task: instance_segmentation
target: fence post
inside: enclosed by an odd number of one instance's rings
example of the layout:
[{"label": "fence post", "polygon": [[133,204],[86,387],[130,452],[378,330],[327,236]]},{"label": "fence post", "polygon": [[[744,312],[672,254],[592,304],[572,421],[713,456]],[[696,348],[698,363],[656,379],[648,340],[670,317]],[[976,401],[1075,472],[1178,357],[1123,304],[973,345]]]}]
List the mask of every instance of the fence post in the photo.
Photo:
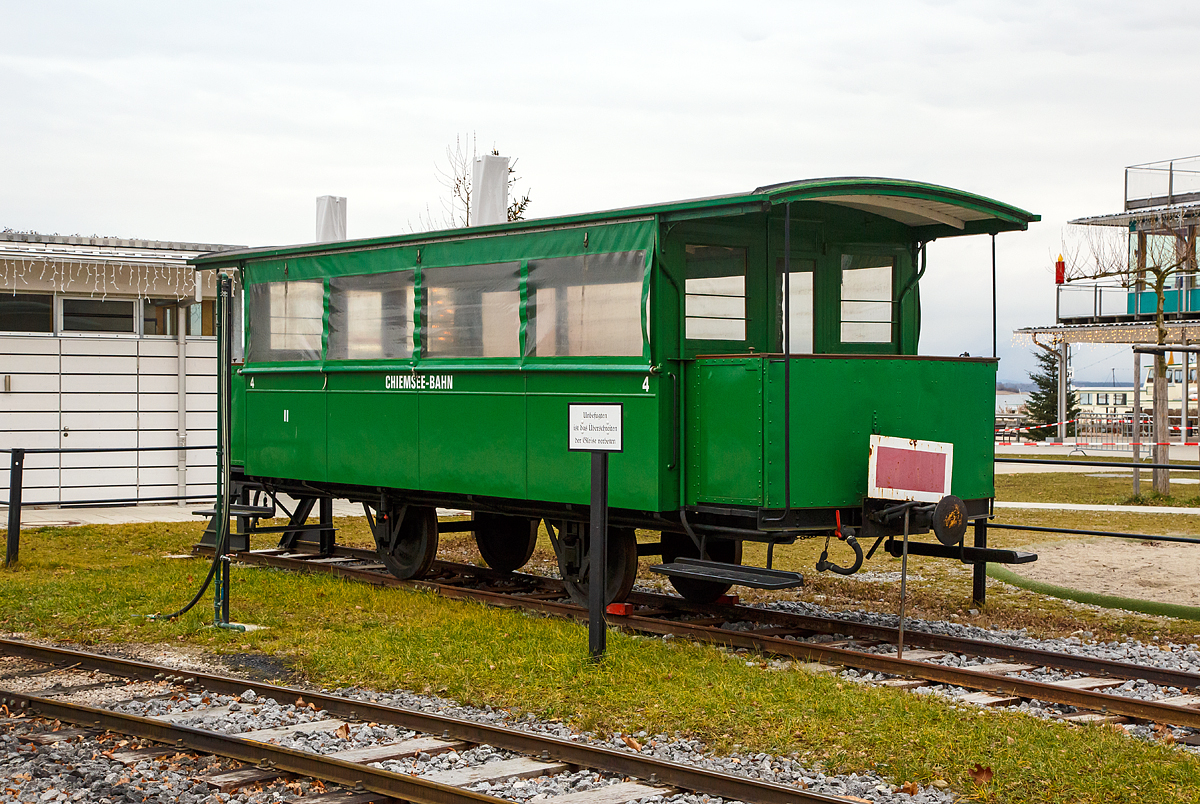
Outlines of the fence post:
[{"label": "fence post", "polygon": [[[983,606],[986,601],[986,562],[978,562],[973,565],[973,583],[972,600],[974,605]],[[974,520],[974,547],[981,548],[987,548],[987,517],[981,517]]]},{"label": "fence post", "polygon": [[19,555],[20,523],[21,519],[23,465],[25,454],[25,448],[14,448],[11,453],[7,542],[6,549],[5,567],[10,567],[17,562]]}]

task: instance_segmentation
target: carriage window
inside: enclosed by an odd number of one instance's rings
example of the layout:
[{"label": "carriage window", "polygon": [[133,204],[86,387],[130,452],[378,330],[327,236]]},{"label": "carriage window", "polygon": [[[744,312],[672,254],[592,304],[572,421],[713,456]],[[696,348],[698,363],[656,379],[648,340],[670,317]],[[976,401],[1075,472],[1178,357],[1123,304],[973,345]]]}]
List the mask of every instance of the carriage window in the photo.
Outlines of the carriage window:
[{"label": "carriage window", "polygon": [[1109,396],[1106,392],[1102,394],[1096,394],[1096,405],[1109,405]]},{"label": "carriage window", "polygon": [[841,255],[841,311],[840,339],[842,343],[890,343],[893,339],[892,303],[894,258],[885,256]]},{"label": "carriage window", "polygon": [[1114,406],[1115,405],[1127,405],[1127,395],[1124,393],[1117,393],[1112,396]]},{"label": "carriage window", "polygon": [[1092,399],[1092,393],[1080,393],[1079,396],[1079,403],[1082,405],[1089,405],[1093,404]]},{"label": "carriage window", "polygon": [[334,360],[408,359],[413,355],[414,271],[403,271],[360,276],[335,277],[330,279],[330,305],[328,358]]},{"label": "carriage window", "polygon": [[641,306],[645,257],[644,251],[588,255],[531,261],[528,266],[529,322],[525,353],[532,356],[640,356],[643,352],[641,321]]},{"label": "carriage window", "polygon": [[[813,311],[814,299],[814,291],[813,280],[815,268],[815,260],[790,259],[789,285],[790,291],[789,313],[790,317],[790,345],[792,354],[811,354],[813,350],[814,315]],[[781,353],[785,349],[784,314],[784,289],[783,274],[784,262],[782,258],[776,260],[777,282],[776,305],[777,336],[778,348]]]},{"label": "carriage window", "polygon": [[685,253],[685,338],[690,339],[743,341],[746,337],[745,293],[746,248],[702,245],[686,245]]},{"label": "carriage window", "polygon": [[321,356],[324,309],[324,280],[305,280],[258,284],[250,287],[250,331],[248,357],[249,361],[319,360]]},{"label": "carriage window", "polygon": [[520,262],[425,269],[422,274],[423,300],[422,357],[518,357],[520,322]]}]

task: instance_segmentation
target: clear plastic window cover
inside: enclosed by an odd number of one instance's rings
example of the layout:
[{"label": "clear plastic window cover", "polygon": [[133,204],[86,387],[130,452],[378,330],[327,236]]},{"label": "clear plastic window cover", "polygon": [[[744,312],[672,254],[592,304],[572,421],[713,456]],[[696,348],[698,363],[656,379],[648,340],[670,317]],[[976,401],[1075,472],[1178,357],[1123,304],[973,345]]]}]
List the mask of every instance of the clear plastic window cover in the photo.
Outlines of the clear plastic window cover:
[{"label": "clear plastic window cover", "polygon": [[643,356],[643,295],[646,260],[645,250],[534,260],[528,262],[528,329],[526,335],[526,355],[531,356],[633,356]]},{"label": "clear plastic window cover", "polygon": [[844,343],[890,343],[893,338],[893,299],[894,257],[885,255],[841,255],[841,267],[840,340]]},{"label": "clear plastic window cover", "polygon": [[520,261],[455,267],[433,267],[422,270],[422,291],[424,299],[421,340],[423,357],[520,357]]},{"label": "clear plastic window cover", "polygon": [[685,338],[695,340],[745,340],[745,296],[746,248],[736,247],[689,244],[685,248]]},{"label": "clear plastic window cover", "polygon": [[415,301],[414,270],[354,276],[331,277],[329,297],[329,334],[326,357],[331,360],[360,360],[407,359],[413,356],[414,312]]},{"label": "clear plastic window cover", "polygon": [[816,265],[814,260],[794,258],[789,261],[789,277],[788,286],[790,298],[788,309],[790,321],[790,333],[784,332],[784,291],[783,260],[781,256],[776,262],[777,280],[776,307],[777,337],[780,352],[785,350],[785,334],[789,336],[791,354],[813,354],[814,332],[814,274]]},{"label": "clear plastic window cover", "polygon": [[252,285],[249,289],[250,319],[253,324],[249,332],[247,357],[250,362],[298,361],[321,360],[324,314],[324,281],[318,279],[267,283]]}]

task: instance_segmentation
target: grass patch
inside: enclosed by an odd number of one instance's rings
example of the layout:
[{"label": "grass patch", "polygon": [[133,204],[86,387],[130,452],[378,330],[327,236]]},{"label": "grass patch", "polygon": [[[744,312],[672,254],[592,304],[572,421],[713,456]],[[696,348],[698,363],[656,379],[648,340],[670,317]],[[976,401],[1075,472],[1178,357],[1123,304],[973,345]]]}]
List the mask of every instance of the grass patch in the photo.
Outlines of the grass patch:
[{"label": "grass patch", "polygon": [[[1132,496],[1132,472],[1098,478],[1091,475],[1106,473],[1104,469],[1096,467],[1096,473],[1066,472],[996,474],[995,479],[997,500],[1024,502],[1141,505],[1194,507],[1200,506],[1200,485],[1175,483],[1172,487],[1176,492],[1170,495],[1159,495],[1150,491],[1151,475],[1150,470],[1142,470],[1141,486],[1147,490],[1137,496]],[[1197,471],[1171,471],[1172,479],[1198,479]]]},{"label": "grass patch", "polygon": [[[834,772],[875,770],[898,782],[943,779],[975,799],[999,802],[1115,802],[1128,801],[1191,802],[1200,797],[1200,760],[1169,748],[1138,742],[1109,727],[1069,727],[1014,714],[957,707],[942,701],[790,670],[773,671],[757,656],[618,633],[611,634],[609,659],[597,667],[586,659],[586,630],[576,624],[439,598],[433,594],[371,587],[326,576],[295,575],[262,568],[236,567],[233,576],[233,611],[237,619],[270,626],[269,630],[240,635],[211,629],[211,602],[172,623],[148,621],[138,615],[173,609],[190,596],[208,568],[202,560],[164,560],[162,555],[186,551],[200,533],[200,526],[165,524],[38,529],[23,534],[22,562],[14,569],[0,571],[0,628],[69,641],[163,643],[228,654],[254,652],[273,655],[307,681],[324,686],[354,685],[436,692],[470,704],[489,704],[563,720],[594,732],[681,732],[702,739],[713,748],[789,753]],[[951,563],[912,559],[914,613],[923,617],[960,606],[971,585],[968,571]],[[992,601],[978,617],[981,624],[1003,611],[1021,611],[1016,600],[1031,600],[1023,616],[1047,629],[1089,627],[1062,602],[992,586]],[[894,610],[895,585],[813,575],[802,598]],[[813,540],[779,553],[783,566],[811,567],[824,540]],[[444,557],[475,558],[468,536],[446,534]],[[966,773],[977,762],[995,769],[994,781],[979,789]],[[337,523],[352,541],[366,532],[355,519]],[[897,560],[873,561],[875,571],[896,569]],[[1017,542],[1020,534],[1006,534],[995,542]],[[544,543],[534,560],[549,561]]]}]

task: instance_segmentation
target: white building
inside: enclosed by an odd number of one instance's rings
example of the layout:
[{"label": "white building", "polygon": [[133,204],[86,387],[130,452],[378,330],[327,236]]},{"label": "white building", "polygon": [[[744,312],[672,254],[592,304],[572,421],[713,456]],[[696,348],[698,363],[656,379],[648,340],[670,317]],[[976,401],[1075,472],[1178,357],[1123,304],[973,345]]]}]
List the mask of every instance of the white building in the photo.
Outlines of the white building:
[{"label": "white building", "polygon": [[[60,501],[154,499],[214,493],[215,451],[211,449],[180,451],[178,445],[211,446],[216,442],[214,278],[209,271],[199,277],[185,264],[188,257],[233,246],[61,236],[0,232],[0,447],[61,448],[171,447],[157,452],[37,454],[26,456],[23,501],[32,504]],[[0,492],[7,498],[8,455],[0,452]]]}]

